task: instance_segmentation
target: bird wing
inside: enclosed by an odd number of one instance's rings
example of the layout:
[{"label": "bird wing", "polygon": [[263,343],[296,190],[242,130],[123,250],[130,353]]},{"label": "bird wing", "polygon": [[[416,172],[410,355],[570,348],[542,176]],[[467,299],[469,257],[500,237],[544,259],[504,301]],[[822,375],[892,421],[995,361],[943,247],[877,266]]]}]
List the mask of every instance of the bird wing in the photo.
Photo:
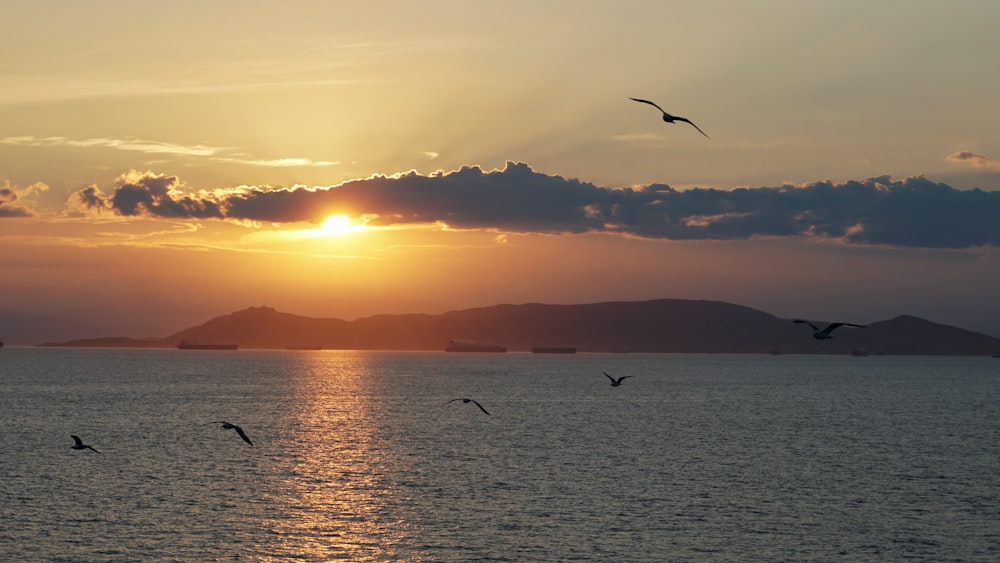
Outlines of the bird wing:
[{"label": "bird wing", "polygon": [[803,323],[808,325],[814,329],[812,330],[818,331],[819,329],[817,326],[810,322],[805,320],[800,319],[796,319],[792,321],[795,323]]},{"label": "bird wing", "polygon": [[688,119],[681,117],[673,116],[675,120],[682,121],[690,124],[702,134],[708,138],[710,139],[710,137],[696,125]]},{"label": "bird wing", "polygon": [[614,377],[609,374],[605,373],[607,372],[601,372],[613,382],[617,381],[616,380]]},{"label": "bird wing", "polygon": [[238,435],[247,443],[252,446],[254,445],[244,432],[242,428],[238,426],[234,426],[234,428]]},{"label": "bird wing", "polygon": [[91,446],[87,446],[85,447],[95,452],[96,453],[100,454],[102,452],[100,452]]},{"label": "bird wing", "polygon": [[664,113],[666,113],[662,108],[655,103],[651,101],[641,99],[633,98],[628,98],[634,101],[651,105],[659,110]]},{"label": "bird wing", "polygon": [[470,399],[471,402],[475,404],[478,408],[484,412],[485,414],[490,415],[490,414],[481,404],[474,400]]},{"label": "bird wing", "polygon": [[462,398],[456,398],[448,401],[446,401],[445,405],[450,404],[451,402],[463,400]]},{"label": "bird wing", "polygon": [[866,325],[861,325],[849,323],[839,322],[835,322],[827,326],[823,331],[823,332],[828,334],[837,328],[843,326],[848,326],[862,328],[866,328]]},{"label": "bird wing", "polygon": [[77,436],[75,435],[71,435],[71,437],[74,441],[76,446],[83,446],[82,440]]}]

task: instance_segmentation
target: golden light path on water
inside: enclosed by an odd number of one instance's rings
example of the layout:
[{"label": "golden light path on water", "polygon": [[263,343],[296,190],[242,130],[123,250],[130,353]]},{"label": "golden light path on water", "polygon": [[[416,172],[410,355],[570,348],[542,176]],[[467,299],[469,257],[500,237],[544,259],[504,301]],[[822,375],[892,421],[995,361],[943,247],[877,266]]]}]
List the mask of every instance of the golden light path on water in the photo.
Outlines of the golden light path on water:
[{"label": "golden light path on water", "polygon": [[373,388],[377,384],[369,372],[368,357],[362,353],[319,351],[295,353],[301,363],[296,369],[294,403],[287,408],[298,415],[288,419],[296,427],[287,429],[287,453],[278,470],[280,478],[268,503],[279,512],[267,525],[279,538],[276,548],[284,554],[318,560],[340,559],[362,561],[393,559],[405,522],[387,521],[397,500],[393,488],[386,483],[384,464],[390,461],[378,408],[383,400]]}]

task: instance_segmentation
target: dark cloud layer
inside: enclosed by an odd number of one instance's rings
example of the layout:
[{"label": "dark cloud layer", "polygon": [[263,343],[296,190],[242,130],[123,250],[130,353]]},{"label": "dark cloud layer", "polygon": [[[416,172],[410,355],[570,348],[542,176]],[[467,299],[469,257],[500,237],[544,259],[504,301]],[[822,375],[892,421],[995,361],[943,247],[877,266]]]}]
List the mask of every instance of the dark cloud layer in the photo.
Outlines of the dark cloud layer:
[{"label": "dark cloud layer", "polygon": [[555,233],[610,232],[649,238],[675,239],[733,239],[812,236],[839,239],[858,244],[882,244],[915,247],[960,248],[1000,244],[1000,192],[957,189],[919,177],[894,181],[887,176],[840,183],[829,182],[727,190],[705,188],[678,190],[657,183],[641,189],[608,189],[581,181],[537,173],[524,164],[510,162],[504,169],[486,172],[476,166],[427,176],[412,173],[390,177],[378,176],[320,188],[287,188],[247,187],[227,192],[193,195],[182,192],[176,176],[147,175],[120,182],[110,196],[93,187],[75,193],[79,203],[91,208],[108,208],[121,215],[175,218],[212,218],[283,223],[305,221],[317,222],[332,214],[371,215],[370,225],[441,222],[455,228],[488,228],[518,232]]}]

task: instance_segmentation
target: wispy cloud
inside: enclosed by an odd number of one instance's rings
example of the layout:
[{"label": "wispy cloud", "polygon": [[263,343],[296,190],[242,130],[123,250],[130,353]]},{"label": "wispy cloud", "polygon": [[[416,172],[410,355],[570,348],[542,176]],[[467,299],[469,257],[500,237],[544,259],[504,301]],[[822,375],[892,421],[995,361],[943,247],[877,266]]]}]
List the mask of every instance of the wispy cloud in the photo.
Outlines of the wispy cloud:
[{"label": "wispy cloud", "polygon": [[608,189],[585,182],[536,172],[525,164],[509,162],[503,170],[485,171],[475,165],[427,176],[411,172],[394,176],[378,176],[346,182],[336,186],[279,188],[252,186],[194,194],[186,192],[177,177],[134,173],[121,179],[110,195],[93,185],[73,195],[78,205],[134,216],[211,218],[282,223],[322,220],[330,214],[368,215],[368,226],[438,224],[457,229],[484,229],[528,233],[567,233],[606,232],[639,237],[681,240],[708,239],[726,240],[759,237],[814,237],[840,240],[854,244],[878,244],[917,247],[960,248],[1000,244],[1000,192],[958,189],[920,177],[893,180],[887,176],[837,183],[826,181],[795,185],[724,190],[709,188],[678,190],[660,183],[639,188]]},{"label": "wispy cloud", "polygon": [[220,147],[204,145],[187,145],[138,139],[123,139],[103,138],[73,139],[65,137],[8,136],[0,139],[0,145],[40,147],[102,148],[150,154],[209,159],[215,161],[266,167],[304,167],[333,166],[340,163],[336,161],[315,161],[307,158],[295,157],[272,159],[259,159],[245,154],[233,153],[234,147]]},{"label": "wispy cloud", "polygon": [[254,166],[269,167],[325,167],[338,165],[340,161],[316,161],[306,158],[288,158],[264,160],[248,158],[224,157],[220,157],[212,159],[218,161],[229,162]]},{"label": "wispy cloud", "polygon": [[[81,42],[72,42],[70,49],[40,50],[31,57],[8,57],[2,62],[6,86],[0,93],[0,103],[37,103],[42,101],[260,92],[286,92],[295,90],[337,87],[375,82],[394,82],[401,79],[398,72],[390,72],[403,60],[418,61],[435,55],[473,48],[479,40],[427,38],[411,41],[340,41],[339,34],[332,33],[277,35],[270,29],[265,33],[238,33],[236,37],[212,34],[201,42],[195,33],[185,45],[171,47],[169,57],[164,57],[156,41],[141,45],[127,44],[131,56],[125,59],[115,56],[124,48],[115,37],[97,38],[98,46],[80,48]],[[39,73],[37,68],[54,68],[60,71],[57,82],[47,73]],[[156,73],[145,72],[145,62],[153,58],[158,61]]]},{"label": "wispy cloud", "polygon": [[215,147],[203,145],[184,145],[136,139],[88,138],[90,139],[72,139],[64,137],[49,137],[37,138],[32,136],[0,137],[0,144],[18,146],[41,147],[109,148],[118,150],[140,152],[150,154],[166,154],[182,156],[194,156],[203,157],[212,156],[229,149],[225,147]]},{"label": "wispy cloud", "polygon": [[992,169],[996,170],[1000,170],[1000,161],[993,159],[989,157],[971,152],[971,151],[964,150],[949,154],[946,158],[949,162],[953,162],[963,164],[967,164],[975,167]]}]

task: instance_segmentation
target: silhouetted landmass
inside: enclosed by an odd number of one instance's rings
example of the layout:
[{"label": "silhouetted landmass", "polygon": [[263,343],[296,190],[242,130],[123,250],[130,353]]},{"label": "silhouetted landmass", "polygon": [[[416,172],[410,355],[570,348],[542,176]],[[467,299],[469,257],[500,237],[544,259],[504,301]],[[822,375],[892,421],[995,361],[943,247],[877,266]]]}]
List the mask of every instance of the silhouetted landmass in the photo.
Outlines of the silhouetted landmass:
[{"label": "silhouetted landmass", "polygon": [[104,347],[127,348],[147,348],[166,347],[162,338],[146,338],[140,339],[128,337],[99,337],[101,338],[83,339],[78,339],[62,343],[50,342],[39,344],[39,346],[61,346],[84,347]]},{"label": "silhouetted landmass", "polygon": [[277,311],[268,307],[253,307],[215,318],[162,339],[135,339],[119,338],[75,340],[46,346],[175,347],[179,341],[239,343],[240,348],[272,348],[412,350],[443,350],[452,339],[503,345],[511,351],[527,351],[536,346],[571,346],[582,352],[847,354],[853,352],[875,354],[988,355],[1000,350],[1000,339],[906,315],[871,324],[866,328],[839,328],[831,340],[813,340],[810,328],[748,307],[717,301],[662,299],[658,300],[570,305],[523,304],[466,309],[437,315],[421,314],[380,315],[349,321],[332,318],[312,318]]}]

